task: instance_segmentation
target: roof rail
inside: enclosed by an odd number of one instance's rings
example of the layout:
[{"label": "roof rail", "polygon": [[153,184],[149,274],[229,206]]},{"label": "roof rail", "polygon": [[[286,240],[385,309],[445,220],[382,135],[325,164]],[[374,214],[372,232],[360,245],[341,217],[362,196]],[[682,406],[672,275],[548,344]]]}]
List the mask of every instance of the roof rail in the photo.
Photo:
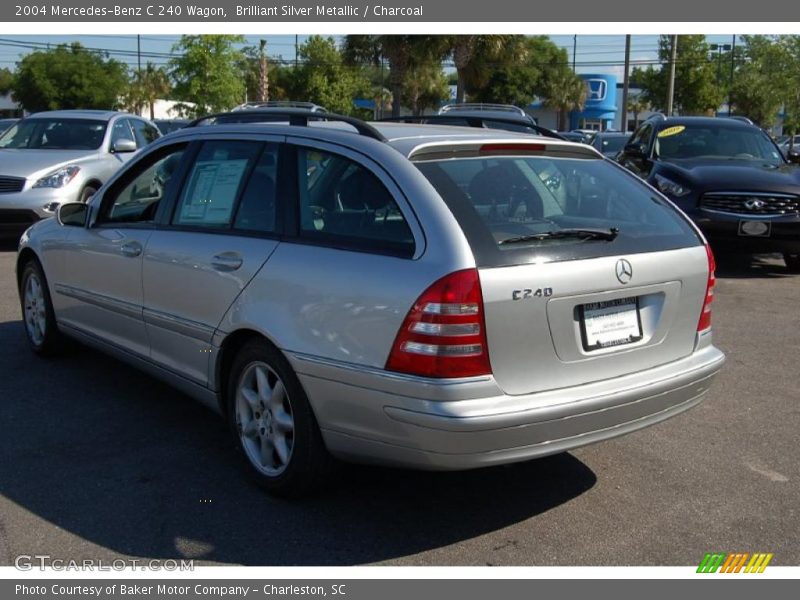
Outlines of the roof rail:
[{"label": "roof rail", "polygon": [[287,122],[292,126],[308,126],[309,120],[319,120],[345,123],[353,127],[358,134],[383,142],[388,140],[376,129],[364,121],[353,117],[324,112],[317,112],[300,109],[287,108],[279,110],[273,109],[252,109],[212,114],[197,119],[188,124],[187,127],[193,127],[216,124],[266,123],[273,122]]},{"label": "roof rail", "polygon": [[316,112],[328,112],[326,108],[311,102],[297,101],[250,101],[242,104],[231,110],[233,111],[248,110],[270,108],[300,108]]},{"label": "roof rail", "polygon": [[668,117],[664,113],[658,112],[652,114],[644,120],[646,121],[657,120],[663,121],[667,119]]},{"label": "roof rail", "polygon": [[527,113],[521,108],[513,105],[489,103],[456,103],[442,106],[439,110],[439,114],[443,114],[449,112],[463,110],[475,110],[498,111],[511,112],[523,116],[527,116]]},{"label": "roof rail", "polygon": [[[524,123],[514,119],[505,119],[501,117],[483,117],[471,115],[441,114],[436,115],[393,117],[379,119],[378,122],[391,122],[412,123],[453,126],[463,126],[465,122],[468,127],[481,128],[486,128],[486,121],[529,129],[542,136],[554,139],[565,140],[565,138],[557,133],[551,130],[533,123]],[[509,128],[508,131],[514,131]]]}]

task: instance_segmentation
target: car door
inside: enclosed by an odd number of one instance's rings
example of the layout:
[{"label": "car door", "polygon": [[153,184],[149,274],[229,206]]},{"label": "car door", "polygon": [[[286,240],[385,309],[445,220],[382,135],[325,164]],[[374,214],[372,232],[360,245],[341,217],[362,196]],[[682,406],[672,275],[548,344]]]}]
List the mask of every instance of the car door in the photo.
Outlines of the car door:
[{"label": "car door", "polygon": [[281,137],[200,141],[188,165],[181,191],[175,197],[174,207],[148,240],[143,262],[144,319],[151,345],[151,358],[164,367],[200,384],[207,384],[211,341],[221,319],[233,302],[269,258],[279,243],[280,226],[277,177]]},{"label": "car door", "polygon": [[[648,158],[652,145],[652,136],[654,129],[652,123],[646,122],[637,129],[628,141],[619,156],[618,162],[639,176],[646,179],[652,168],[652,161]],[[641,150],[641,154],[631,151],[637,147]]]},{"label": "car door", "polygon": [[183,143],[165,147],[144,157],[124,173],[92,202],[97,214],[86,227],[69,232],[64,251],[65,275],[56,287],[59,303],[59,318],[66,325],[95,336],[133,353],[145,357],[149,355],[149,344],[142,316],[142,261],[143,251],[152,233],[155,220],[162,203],[172,192],[173,175],[180,166],[187,145]]}]

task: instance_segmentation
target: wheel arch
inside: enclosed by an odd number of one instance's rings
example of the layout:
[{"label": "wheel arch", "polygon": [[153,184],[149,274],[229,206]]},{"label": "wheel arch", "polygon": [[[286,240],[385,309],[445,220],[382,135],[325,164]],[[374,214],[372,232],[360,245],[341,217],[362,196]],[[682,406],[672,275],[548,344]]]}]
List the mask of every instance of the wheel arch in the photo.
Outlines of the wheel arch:
[{"label": "wheel arch", "polygon": [[37,262],[42,267],[42,263],[35,251],[28,247],[24,247],[19,252],[16,263],[16,274],[18,291],[21,285],[22,271],[26,263],[32,260]]}]

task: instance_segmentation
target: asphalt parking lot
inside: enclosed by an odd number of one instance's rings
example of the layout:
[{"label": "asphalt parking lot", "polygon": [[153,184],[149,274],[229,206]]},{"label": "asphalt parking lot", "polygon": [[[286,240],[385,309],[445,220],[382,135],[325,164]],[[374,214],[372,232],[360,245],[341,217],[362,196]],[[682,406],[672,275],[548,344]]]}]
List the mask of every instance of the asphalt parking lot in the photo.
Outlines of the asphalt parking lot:
[{"label": "asphalt parking lot", "polygon": [[465,473],[436,474],[361,467],[344,467],[335,485],[313,498],[290,502],[271,498],[247,481],[221,418],[168,387],[102,354],[77,346],[70,354],[50,361],[33,357],[24,340],[13,274],[14,249],[5,244],[0,250],[0,565],[10,565],[19,554],[43,554],[66,560],[133,558],[193,558],[199,563],[262,565],[697,565],[707,551],[773,552],[773,565],[800,565],[800,538],[796,535],[800,509],[800,391],[797,361],[800,354],[800,276],[789,275],[778,258],[720,261],[714,313],[715,339],[729,359],[704,404],[670,421],[622,438],[534,462]]}]

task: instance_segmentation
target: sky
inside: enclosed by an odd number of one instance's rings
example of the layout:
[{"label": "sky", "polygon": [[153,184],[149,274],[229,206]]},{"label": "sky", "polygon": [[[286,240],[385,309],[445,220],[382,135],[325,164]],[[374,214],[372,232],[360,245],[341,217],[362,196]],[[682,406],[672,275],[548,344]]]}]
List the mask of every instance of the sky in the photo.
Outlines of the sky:
[{"label": "sky", "polygon": [[[17,36],[0,34],[0,66],[12,69],[19,60],[34,47],[46,48],[47,44],[54,45],[77,41],[87,47],[107,50],[112,57],[133,67],[137,66],[137,35],[111,35]],[[625,35],[577,35],[576,71],[580,73],[616,74],[621,81],[623,72]],[[142,66],[149,61],[163,66],[169,59],[172,47],[178,41],[179,36],[145,35],[139,36]],[[262,37],[247,36],[247,45],[258,46],[260,39],[267,39],[267,52],[270,57],[293,61],[295,57],[295,42],[302,44],[308,37],[304,35],[270,35]],[[632,65],[654,62],[657,58],[658,46],[658,35],[633,35],[632,39],[631,52]],[[549,36],[556,45],[567,50],[572,63],[574,38],[570,35]],[[724,35],[707,36],[710,43],[731,43],[731,36]]]}]

